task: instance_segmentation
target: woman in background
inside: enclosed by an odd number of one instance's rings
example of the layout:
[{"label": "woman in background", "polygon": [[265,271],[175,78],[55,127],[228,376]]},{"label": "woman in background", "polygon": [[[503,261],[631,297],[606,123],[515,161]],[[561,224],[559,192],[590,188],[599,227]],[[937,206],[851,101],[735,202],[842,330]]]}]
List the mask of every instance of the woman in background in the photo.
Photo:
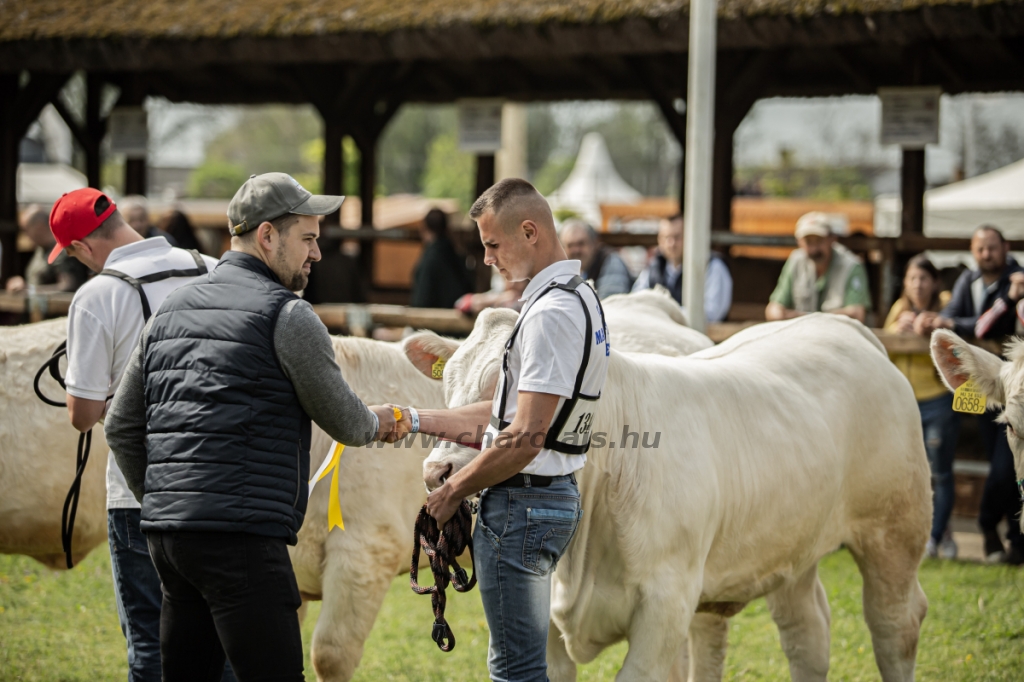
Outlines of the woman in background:
[{"label": "woman in background", "polygon": [[[953,460],[960,429],[960,418],[953,410],[953,397],[939,377],[928,352],[890,354],[891,360],[910,382],[919,405],[926,448],[932,475],[933,493],[933,524],[927,547],[927,556],[956,559],[958,549],[948,525],[954,502]],[[940,312],[949,300],[949,291],[940,291],[941,285],[937,268],[923,255],[917,255],[908,264],[903,284],[903,294],[892,306],[885,322],[885,331],[928,336],[926,322]]]}]

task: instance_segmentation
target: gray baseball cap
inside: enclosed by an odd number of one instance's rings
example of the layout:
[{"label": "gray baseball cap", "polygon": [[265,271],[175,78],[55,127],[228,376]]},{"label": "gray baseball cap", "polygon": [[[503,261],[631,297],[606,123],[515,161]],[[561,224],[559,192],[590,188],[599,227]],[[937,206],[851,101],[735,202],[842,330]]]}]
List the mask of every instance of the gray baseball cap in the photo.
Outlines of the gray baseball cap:
[{"label": "gray baseball cap", "polygon": [[229,229],[232,235],[238,236],[255,229],[263,222],[273,220],[287,214],[325,216],[337,211],[344,201],[345,196],[314,195],[304,188],[290,175],[278,171],[259,175],[252,175],[238,190],[228,206],[227,213],[230,223]]}]

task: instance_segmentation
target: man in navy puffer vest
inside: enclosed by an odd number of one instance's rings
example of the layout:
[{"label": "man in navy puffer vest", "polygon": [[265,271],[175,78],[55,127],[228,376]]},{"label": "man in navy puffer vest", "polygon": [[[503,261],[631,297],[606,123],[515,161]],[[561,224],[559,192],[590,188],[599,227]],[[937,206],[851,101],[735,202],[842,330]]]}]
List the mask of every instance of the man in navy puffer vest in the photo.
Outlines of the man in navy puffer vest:
[{"label": "man in navy puffer vest", "polygon": [[313,196],[285,173],[270,173],[249,178],[228,206],[233,245],[212,272],[169,296],[147,324],[105,421],[108,441],[132,491],[142,502],[142,527],[163,586],[161,647],[164,682],[218,679],[226,654],[240,680],[303,680],[303,652],[297,615],[300,599],[286,546],[295,543],[307,504],[311,419],[342,444],[361,446],[377,438],[393,442],[407,430],[405,422],[398,424],[390,407],[366,407],[346,384],[336,363],[329,334],[310,306],[294,293],[306,287],[311,263],[318,260],[319,217],[339,210],[343,197]]}]

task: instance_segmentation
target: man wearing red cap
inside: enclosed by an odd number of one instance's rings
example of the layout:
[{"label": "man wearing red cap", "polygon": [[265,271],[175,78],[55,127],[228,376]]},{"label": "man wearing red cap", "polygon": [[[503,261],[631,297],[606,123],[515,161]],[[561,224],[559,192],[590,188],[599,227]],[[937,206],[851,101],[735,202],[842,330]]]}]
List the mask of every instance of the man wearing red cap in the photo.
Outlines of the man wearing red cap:
[{"label": "man wearing red cap", "polygon": [[[57,242],[48,259],[51,264],[63,250],[103,276],[94,277],[78,290],[69,309],[68,336],[67,404],[72,425],[84,433],[104,417],[108,397],[114,394],[132,350],[136,347],[143,325],[170,292],[216,266],[214,259],[171,247],[163,237],[145,239],[123,220],[114,203],[103,192],[87,187],[64,195],[55,204],[50,215],[50,228]],[[140,527],[140,505],[130,491],[112,455],[107,454],[107,478],[108,537],[119,619],[126,638],[130,682],[160,681],[161,675],[159,628],[161,605],[161,585]],[[228,668],[224,677],[234,679]]]}]

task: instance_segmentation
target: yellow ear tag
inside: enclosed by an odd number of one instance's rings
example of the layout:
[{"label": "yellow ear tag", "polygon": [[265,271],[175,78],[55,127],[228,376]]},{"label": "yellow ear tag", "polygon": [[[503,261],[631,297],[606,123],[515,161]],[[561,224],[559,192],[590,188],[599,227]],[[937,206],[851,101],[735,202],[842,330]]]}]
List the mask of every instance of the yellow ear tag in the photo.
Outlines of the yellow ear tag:
[{"label": "yellow ear tag", "polygon": [[954,396],[953,407],[954,411],[971,414],[983,414],[986,409],[986,396],[980,392],[972,379],[969,379],[954,391]]},{"label": "yellow ear tag", "polygon": [[431,379],[439,380],[443,378],[443,372],[446,362],[447,361],[439,357],[431,366]]}]

